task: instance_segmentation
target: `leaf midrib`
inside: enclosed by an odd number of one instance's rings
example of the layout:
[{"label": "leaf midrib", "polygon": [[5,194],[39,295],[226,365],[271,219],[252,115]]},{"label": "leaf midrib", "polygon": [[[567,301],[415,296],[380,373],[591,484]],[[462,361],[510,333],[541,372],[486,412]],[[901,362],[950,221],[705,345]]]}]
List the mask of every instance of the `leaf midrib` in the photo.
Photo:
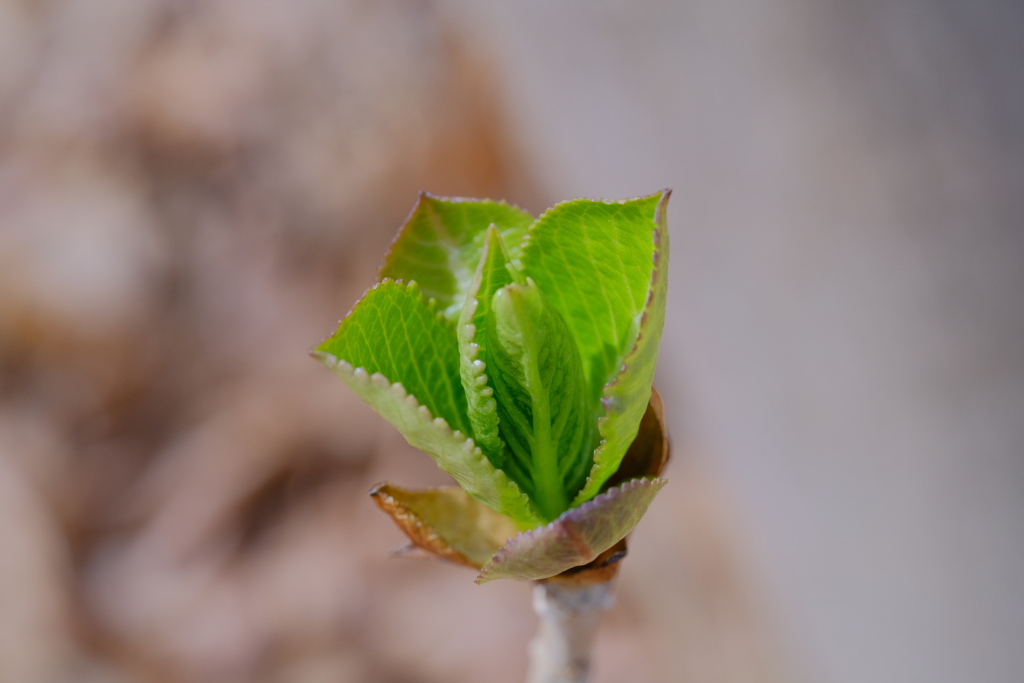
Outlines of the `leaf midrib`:
[{"label": "leaf midrib", "polygon": [[552,437],[551,408],[549,397],[541,380],[540,353],[535,335],[523,335],[524,365],[524,373],[531,398],[533,422],[532,429],[532,461],[535,489],[542,512],[551,518],[555,517],[568,507],[568,497],[563,489],[562,481],[559,472],[557,453]]}]

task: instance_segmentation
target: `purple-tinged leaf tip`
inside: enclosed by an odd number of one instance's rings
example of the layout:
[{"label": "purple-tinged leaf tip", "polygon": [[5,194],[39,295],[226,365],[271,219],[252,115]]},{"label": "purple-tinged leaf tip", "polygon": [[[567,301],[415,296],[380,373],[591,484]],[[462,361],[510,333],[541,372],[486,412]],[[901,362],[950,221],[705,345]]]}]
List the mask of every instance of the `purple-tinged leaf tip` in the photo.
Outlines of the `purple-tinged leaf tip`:
[{"label": "purple-tinged leaf tip", "polygon": [[611,489],[578,507],[567,511],[551,523],[519,534],[508,541],[483,569],[476,582],[480,584],[497,579],[538,580],[548,578],[570,569],[590,562],[623,538],[634,528],[667,480],[642,478],[632,480]]}]

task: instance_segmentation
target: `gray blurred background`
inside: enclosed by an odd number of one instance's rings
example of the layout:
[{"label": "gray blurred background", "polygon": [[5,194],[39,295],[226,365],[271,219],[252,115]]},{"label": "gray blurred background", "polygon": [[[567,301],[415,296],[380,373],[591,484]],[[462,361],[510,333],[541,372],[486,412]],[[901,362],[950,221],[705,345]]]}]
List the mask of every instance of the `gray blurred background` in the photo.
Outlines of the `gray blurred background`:
[{"label": "gray blurred background", "polygon": [[672,187],[669,314],[658,377],[675,437],[670,483],[638,529],[598,643],[596,681],[1006,682],[1024,680],[1024,187],[1024,5],[1010,2],[727,0],[613,2],[460,0],[0,0],[0,681],[16,683],[266,683],[520,681],[533,624],[527,585],[474,586],[469,570],[387,555],[402,538],[364,494],[379,479],[423,487],[446,477],[306,355],[373,280],[378,259],[420,191],[507,199],[536,213],[558,200],[579,196],[626,197]]}]

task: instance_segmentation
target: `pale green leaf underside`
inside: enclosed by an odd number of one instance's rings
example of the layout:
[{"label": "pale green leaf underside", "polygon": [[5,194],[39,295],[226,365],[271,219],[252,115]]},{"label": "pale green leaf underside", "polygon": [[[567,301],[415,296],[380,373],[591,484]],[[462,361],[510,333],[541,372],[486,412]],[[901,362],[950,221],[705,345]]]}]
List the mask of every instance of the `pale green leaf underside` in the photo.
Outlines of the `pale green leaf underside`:
[{"label": "pale green leaf underside", "polygon": [[380,269],[379,277],[417,281],[425,297],[434,298],[450,320],[457,320],[478,264],[484,245],[486,228],[492,224],[496,225],[513,259],[520,257],[520,245],[533,219],[530,214],[506,203],[487,200],[442,198],[423,193],[392,245]]},{"label": "pale green leaf underside", "polygon": [[553,519],[566,509],[573,494],[581,488],[592,460],[593,430],[596,411],[589,408],[578,350],[561,316],[547,301],[539,288],[529,281],[525,284],[511,284],[495,291],[486,331],[490,380],[494,384],[501,437],[505,444],[502,467],[527,493],[547,519]]},{"label": "pale green leaf underside", "polygon": [[379,373],[369,374],[364,368],[357,368],[325,351],[318,350],[313,353],[340,377],[356,394],[402,433],[412,446],[429,454],[443,470],[450,474],[463,489],[475,499],[510,518],[523,529],[534,527],[543,522],[525,494],[502,471],[495,468],[472,440],[458,431],[453,431],[442,418],[434,418],[427,406],[421,404],[398,383],[392,384],[388,378]]},{"label": "pale green leaf underside", "polygon": [[399,382],[436,416],[444,419],[451,427],[472,437],[472,432],[466,416],[466,398],[459,376],[459,356],[454,325],[438,314],[420,295],[417,285],[386,280],[374,286],[343,320],[334,335],[316,348],[371,374],[380,373],[394,382]]},{"label": "pale green leaf underside", "polygon": [[[575,497],[574,505],[593,497],[618,466],[639,425],[648,402],[664,317],[664,267],[667,263],[667,232],[663,224],[667,191],[647,197],[617,202],[579,200],[563,203],[549,210],[531,227],[522,260],[524,274],[533,279],[564,318],[580,351],[590,400],[603,406],[604,414],[598,424],[603,443],[594,454],[594,465],[585,488]],[[660,229],[655,215],[663,220]]]},{"label": "pale green leaf underside", "polygon": [[485,247],[458,322],[458,337],[461,379],[467,397],[468,415],[477,443],[495,466],[501,467],[504,445],[499,433],[496,401],[493,395],[494,385],[487,375],[488,358],[485,326],[491,310],[491,301],[495,291],[514,281],[508,266],[508,256],[498,230],[493,225],[487,229]]},{"label": "pale green leaf underside", "polygon": [[614,379],[603,387],[601,401],[605,415],[597,422],[602,442],[594,454],[594,464],[584,488],[573,501],[574,506],[590,499],[597,495],[605,481],[617,471],[624,455],[634,439],[649,402],[665,318],[669,251],[669,238],[667,224],[667,203],[670,195],[668,191],[655,196],[658,200],[653,221],[656,227],[651,236],[654,245],[647,296],[644,307],[636,319],[637,332],[631,334],[627,342],[625,355]]}]

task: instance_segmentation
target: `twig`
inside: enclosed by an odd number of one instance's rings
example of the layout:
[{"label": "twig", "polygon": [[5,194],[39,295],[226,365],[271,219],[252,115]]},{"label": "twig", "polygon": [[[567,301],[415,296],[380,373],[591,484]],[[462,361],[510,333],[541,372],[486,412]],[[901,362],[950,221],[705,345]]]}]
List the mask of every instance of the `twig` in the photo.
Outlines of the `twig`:
[{"label": "twig", "polygon": [[535,585],[533,600],[534,609],[540,618],[539,630],[529,647],[530,664],[527,683],[584,683],[588,680],[591,664],[591,649],[602,611],[610,607],[613,601],[612,582],[581,585],[565,584],[558,582],[542,582]]}]

